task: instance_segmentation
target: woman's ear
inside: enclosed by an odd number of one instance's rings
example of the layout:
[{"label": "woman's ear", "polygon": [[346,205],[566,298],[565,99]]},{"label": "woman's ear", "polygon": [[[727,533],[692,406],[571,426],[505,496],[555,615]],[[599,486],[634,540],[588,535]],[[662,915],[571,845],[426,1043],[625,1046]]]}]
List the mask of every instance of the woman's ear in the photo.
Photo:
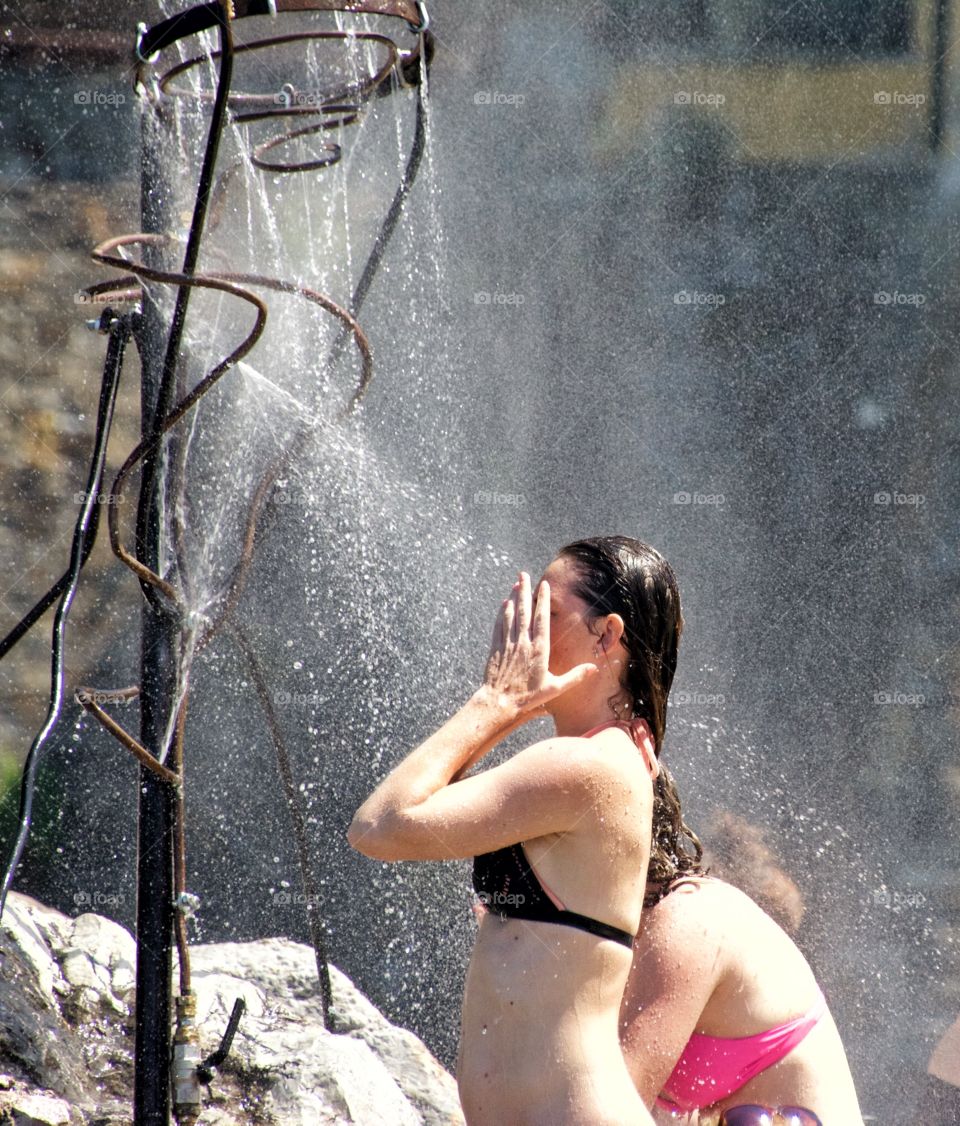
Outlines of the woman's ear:
[{"label": "woman's ear", "polygon": [[605,622],[604,627],[598,642],[598,649],[603,653],[611,655],[619,642],[622,640],[625,629],[624,621],[620,615],[615,613],[607,616]]}]

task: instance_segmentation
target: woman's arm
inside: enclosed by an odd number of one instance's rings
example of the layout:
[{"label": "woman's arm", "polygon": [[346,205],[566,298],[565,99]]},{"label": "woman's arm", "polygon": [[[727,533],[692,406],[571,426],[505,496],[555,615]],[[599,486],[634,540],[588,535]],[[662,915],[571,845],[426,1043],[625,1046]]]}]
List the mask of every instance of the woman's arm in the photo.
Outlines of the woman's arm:
[{"label": "woman's arm", "polygon": [[[418,770],[410,780],[410,790],[400,791],[395,774],[388,777],[356,814],[348,832],[349,844],[370,857],[384,860],[438,860],[466,858],[532,838],[571,830],[614,789],[624,790],[624,778],[614,762],[586,739],[552,738],[530,746],[498,766],[451,785],[443,786],[418,800],[424,777]],[[403,762],[397,771],[405,769],[420,749]]]},{"label": "woman's arm", "polygon": [[[549,586],[542,582],[533,608],[528,575],[524,572],[501,608],[482,686],[448,722],[405,758],[377,787],[356,813],[347,835],[351,846],[380,859],[437,859],[468,856],[533,836],[569,827],[570,810],[575,807],[578,818],[584,814],[584,787],[595,785],[599,762],[580,779],[574,777],[570,762],[557,762],[556,742],[580,744],[578,740],[549,740],[531,747],[498,768],[465,780],[461,776],[506,734],[542,711],[543,704],[597,671],[595,666],[582,665],[558,678],[549,672]],[[580,750],[580,768],[597,757]],[[519,833],[503,840],[504,832]]]},{"label": "woman's arm", "polygon": [[634,958],[620,1011],[620,1038],[625,1060],[638,1092],[649,1107],[653,1105],[679,1059],[721,977],[723,966],[722,947],[715,928],[710,926],[709,909],[697,888],[680,886],[653,907],[644,909],[640,932],[634,944]]},{"label": "woman's arm", "polygon": [[403,760],[380,784],[355,814],[347,836],[352,847],[365,851],[364,844],[374,847],[378,837],[386,842],[391,835],[391,820],[409,807],[419,805],[448,785],[521,722],[515,708],[511,708],[484,687],[478,690],[454,716]]}]

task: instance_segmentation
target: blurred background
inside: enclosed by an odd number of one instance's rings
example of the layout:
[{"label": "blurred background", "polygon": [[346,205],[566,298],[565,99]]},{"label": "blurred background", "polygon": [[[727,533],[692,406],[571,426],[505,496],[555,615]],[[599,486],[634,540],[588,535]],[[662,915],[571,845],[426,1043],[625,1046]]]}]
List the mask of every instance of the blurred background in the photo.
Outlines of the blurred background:
[{"label": "blurred background", "polygon": [[[665,749],[692,823],[731,878],[761,837],[803,901],[790,918],[836,1014],[866,1112],[906,1123],[932,1044],[960,1009],[957,719],[960,437],[955,403],[960,362],[960,6],[947,0],[618,0],[434,3],[428,159],[363,317],[378,373],[354,428],[338,445],[317,445],[275,510],[240,612],[266,666],[308,808],[333,958],[392,1018],[412,1028],[451,1066],[472,927],[468,864],[381,866],[349,852],[343,830],[371,783],[467,697],[481,673],[496,608],[520,566],[538,575],[562,544],[585,535],[628,533],[656,545],[678,572],[686,624]],[[0,3],[0,630],[4,634],[64,570],[92,435],[104,347],[75,291],[107,276],[87,255],[101,238],[139,229],[140,133],[129,59],[137,22],[159,18],[153,4]],[[202,901],[197,940],[307,933],[287,815],[265,729],[236,654],[224,644],[195,666],[187,741],[190,882]],[[42,765],[34,831],[15,886],[73,914],[91,908],[133,924],[137,772],[122,749],[70,704]],[[140,592],[103,541],[88,563],[68,635],[67,683],[118,687],[137,681]],[[5,856],[14,838],[18,768],[44,716],[49,679],[49,615],[0,665],[0,828]],[[386,211],[412,123],[407,105],[380,130],[353,144],[350,166],[381,176],[355,210]],[[137,363],[128,361],[108,460],[118,468],[140,432]],[[324,205],[319,176],[296,204],[301,216]]]}]

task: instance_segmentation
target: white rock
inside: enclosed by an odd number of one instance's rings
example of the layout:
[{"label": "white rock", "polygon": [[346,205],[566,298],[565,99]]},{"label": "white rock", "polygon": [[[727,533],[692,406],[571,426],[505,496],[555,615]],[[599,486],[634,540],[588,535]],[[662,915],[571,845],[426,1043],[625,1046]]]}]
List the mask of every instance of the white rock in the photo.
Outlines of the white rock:
[{"label": "white rock", "polygon": [[[411,1105],[415,1106],[426,1126],[458,1126],[463,1120],[455,1081],[414,1034],[391,1024],[335,965],[330,967],[337,1030],[364,1042],[381,1061]],[[223,1026],[234,1002],[222,974],[229,969],[240,980],[256,983],[262,995],[283,998],[283,1010],[302,1022],[312,1022],[322,1030],[322,1010],[314,951],[308,946],[278,937],[251,943],[222,943],[195,947],[191,955],[199,995],[208,967],[220,973],[220,1004]],[[239,1028],[244,1029],[246,1015]],[[198,1014],[202,1003],[198,997]]]},{"label": "white rock", "polygon": [[98,980],[92,960],[83,950],[70,949],[63,955],[61,966],[63,975],[70,984],[77,988],[88,987],[96,991],[101,984]]},{"label": "white rock", "polygon": [[41,991],[45,994],[51,994],[55,985],[61,977],[59,967],[44,935],[51,933],[44,924],[49,916],[49,910],[28,897],[17,893],[9,893],[0,927],[11,936],[36,974]]},{"label": "white rock", "polygon": [[[230,1055],[215,1079],[200,1122],[207,1126],[463,1126],[455,1082],[413,1033],[393,1027],[344,975],[331,966],[336,1032],[325,1030],[313,949],[284,938],[191,947],[192,985],[197,998],[197,1025],[204,1056],[217,1048],[237,997],[247,1004]],[[89,913],[74,920],[12,892],[3,918],[3,949],[10,954],[0,986],[0,1047],[16,1090],[0,1090],[0,1123],[12,1098],[35,1098],[46,1115],[13,1117],[18,1126],[82,1126],[93,1121],[113,1126],[129,1123],[132,1043],[129,1006],[133,998],[135,949],[132,937],[114,922]],[[43,1090],[30,1086],[25,1077],[39,1074]]]},{"label": "white rock", "polygon": [[64,1100],[47,1095],[20,1093],[7,1100],[7,1096],[0,1096],[0,1120],[10,1122],[15,1126],[68,1126],[71,1121],[71,1108]]},{"label": "white rock", "polygon": [[119,924],[107,918],[91,913],[85,913],[74,920],[71,937],[71,945],[86,951],[96,963],[110,970],[119,963],[135,964],[136,954],[136,946],[133,937]]}]

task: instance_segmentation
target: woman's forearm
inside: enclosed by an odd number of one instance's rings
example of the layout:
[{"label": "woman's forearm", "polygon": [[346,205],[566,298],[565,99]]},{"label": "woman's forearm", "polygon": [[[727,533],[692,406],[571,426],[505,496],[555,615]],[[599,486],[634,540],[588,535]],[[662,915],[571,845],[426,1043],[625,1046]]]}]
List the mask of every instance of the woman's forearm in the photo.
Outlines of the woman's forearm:
[{"label": "woman's forearm", "polygon": [[488,751],[525,720],[517,708],[486,688],[481,688],[439,729],[409,754],[377,787],[356,813],[347,834],[350,845],[357,847],[374,835],[381,840],[389,836],[391,818],[424,801],[464,773]]}]

